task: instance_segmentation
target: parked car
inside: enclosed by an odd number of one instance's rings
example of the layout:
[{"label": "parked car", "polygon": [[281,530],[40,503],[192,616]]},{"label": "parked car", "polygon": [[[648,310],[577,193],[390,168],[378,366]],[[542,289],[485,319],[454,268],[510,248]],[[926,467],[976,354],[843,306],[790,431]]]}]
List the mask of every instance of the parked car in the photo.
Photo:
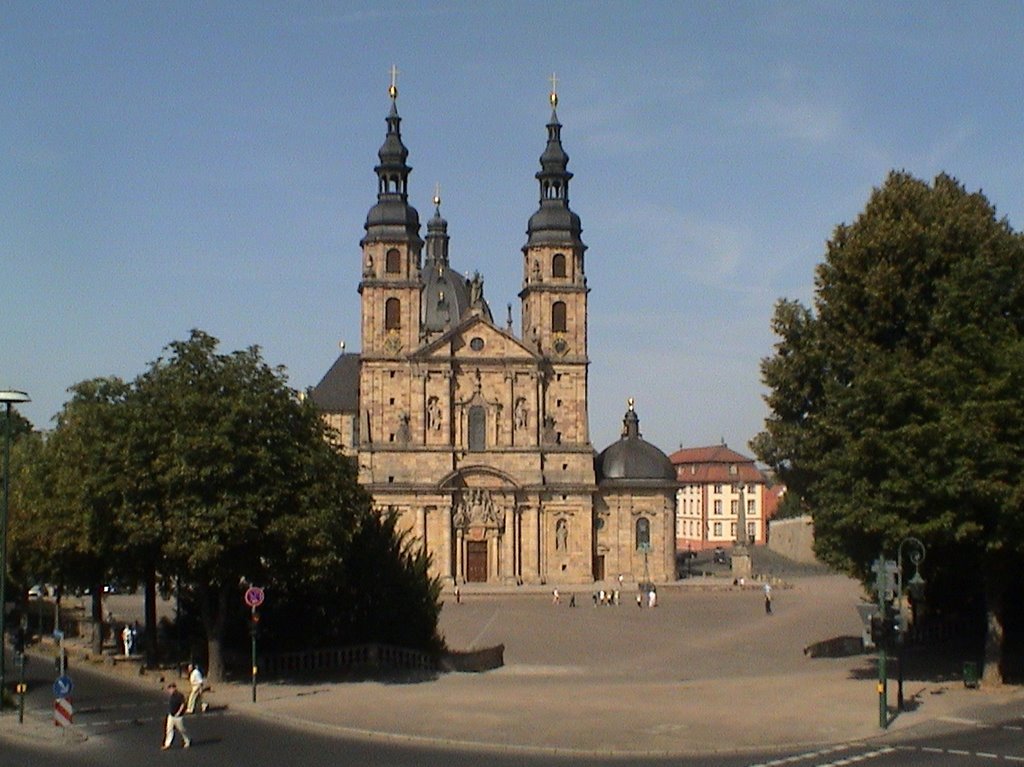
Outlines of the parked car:
[{"label": "parked car", "polygon": [[28,589],[27,595],[30,600],[37,600],[51,595],[51,591],[46,584],[35,584]]}]

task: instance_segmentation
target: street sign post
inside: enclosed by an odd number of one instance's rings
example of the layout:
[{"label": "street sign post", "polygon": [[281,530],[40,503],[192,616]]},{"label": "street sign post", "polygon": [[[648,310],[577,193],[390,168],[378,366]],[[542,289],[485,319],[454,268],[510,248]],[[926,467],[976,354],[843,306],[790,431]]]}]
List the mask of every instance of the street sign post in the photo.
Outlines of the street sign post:
[{"label": "street sign post", "polygon": [[54,683],[53,687],[54,697],[57,698],[65,698],[69,696],[73,689],[73,683],[70,677],[66,675],[61,675]]},{"label": "street sign post", "polygon": [[257,682],[256,641],[259,618],[257,608],[263,604],[265,597],[264,590],[256,586],[249,586],[244,595],[244,603],[251,608],[251,627],[250,625],[252,655],[251,662],[252,684],[252,702],[255,703],[257,699]]},{"label": "street sign post", "polygon": [[54,705],[54,722],[55,726],[68,727],[72,725],[73,721],[73,706],[70,699],[62,698],[56,698]]},{"label": "street sign post", "polygon": [[16,689],[19,697],[18,720],[20,725],[24,723],[25,694],[27,690],[27,686],[25,680],[25,672],[26,658],[23,650],[17,654],[17,660],[19,668],[19,682]]},{"label": "street sign post", "polygon": [[[896,596],[896,590],[897,562],[890,560],[886,560],[883,554],[872,564],[871,570],[876,576],[876,589],[878,601],[878,612],[883,622],[887,620],[889,615],[888,606]],[[880,641],[878,645],[878,678],[877,689],[879,697],[879,725],[882,729],[886,729],[888,725],[887,688],[887,650],[885,641]]]}]

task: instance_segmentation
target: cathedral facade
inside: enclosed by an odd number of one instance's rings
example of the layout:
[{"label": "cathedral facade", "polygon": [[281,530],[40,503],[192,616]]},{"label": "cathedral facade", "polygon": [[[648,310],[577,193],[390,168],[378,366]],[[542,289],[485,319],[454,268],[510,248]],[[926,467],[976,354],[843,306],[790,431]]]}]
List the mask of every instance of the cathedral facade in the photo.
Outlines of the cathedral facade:
[{"label": "cathedral facade", "polygon": [[588,289],[580,218],[570,209],[568,157],[563,148],[555,93],[538,173],[539,207],[528,220],[526,244],[522,247],[521,333],[513,334],[511,310],[503,326],[496,323],[484,295],[482,277],[464,278],[450,265],[448,228],[436,196],[425,239],[421,238],[419,214],[410,203],[408,152],[402,139],[394,85],[385,140],[378,153],[376,203],[369,211],[361,244],[361,351],[342,355],[311,394],[346,450],[358,460],[359,478],[381,512],[397,512],[402,526],[430,553],[433,572],[447,582],[583,584],[615,577],[660,581],[675,577],[675,473],[665,454],[641,439],[632,402],[624,420],[622,440],[596,456],[588,432]]}]

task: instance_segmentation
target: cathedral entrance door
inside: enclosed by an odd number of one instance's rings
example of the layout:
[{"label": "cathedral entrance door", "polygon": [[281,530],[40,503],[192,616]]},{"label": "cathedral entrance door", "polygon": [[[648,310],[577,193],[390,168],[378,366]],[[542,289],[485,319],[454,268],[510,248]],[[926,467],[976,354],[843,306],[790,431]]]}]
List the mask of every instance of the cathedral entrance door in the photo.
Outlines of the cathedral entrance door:
[{"label": "cathedral entrance door", "polygon": [[469,582],[487,582],[487,540],[482,541],[466,541],[466,580]]},{"label": "cathedral entrance door", "polygon": [[605,577],[605,559],[604,555],[595,555],[593,562],[593,577],[595,581],[602,581]]}]

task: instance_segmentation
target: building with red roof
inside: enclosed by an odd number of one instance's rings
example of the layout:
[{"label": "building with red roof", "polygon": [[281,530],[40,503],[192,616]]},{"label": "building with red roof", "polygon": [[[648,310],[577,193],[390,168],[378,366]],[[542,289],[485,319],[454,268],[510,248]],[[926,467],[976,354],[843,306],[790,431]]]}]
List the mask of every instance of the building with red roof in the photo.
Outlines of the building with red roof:
[{"label": "building with red roof", "polygon": [[677,550],[682,552],[729,546],[738,540],[741,503],[744,510],[747,543],[764,544],[767,538],[767,480],[751,458],[741,454],[723,444],[704,447],[682,448],[668,456],[675,468],[679,487],[677,491],[676,531]]}]

